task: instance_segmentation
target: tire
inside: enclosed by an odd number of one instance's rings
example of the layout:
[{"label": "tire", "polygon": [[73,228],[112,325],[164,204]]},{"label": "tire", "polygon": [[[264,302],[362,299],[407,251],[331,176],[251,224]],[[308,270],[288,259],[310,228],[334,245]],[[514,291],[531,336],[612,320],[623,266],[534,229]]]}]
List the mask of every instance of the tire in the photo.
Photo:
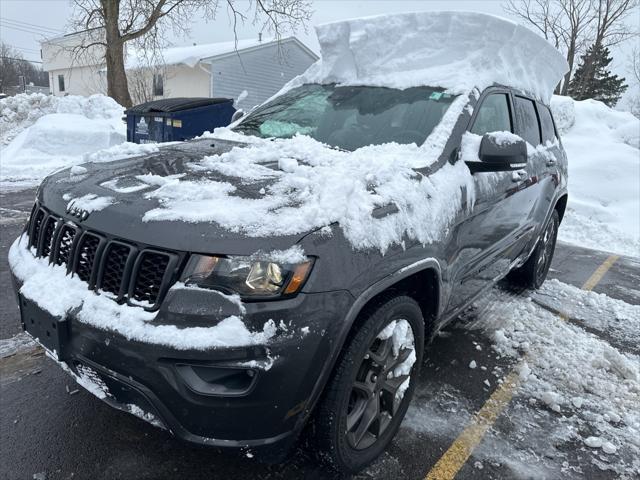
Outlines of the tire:
[{"label": "tire", "polygon": [[554,210],[532,254],[525,264],[518,268],[513,270],[508,276],[509,282],[515,285],[533,289],[537,289],[541,287],[547,276],[552,261],[556,243],[559,224],[559,215],[556,209]]},{"label": "tire", "polygon": [[[424,322],[420,307],[411,297],[398,296],[387,300],[368,313],[356,332],[346,343],[314,416],[311,442],[322,461],[341,474],[355,474],[381,455],[395,435],[405,415],[415,389],[424,351]],[[403,329],[412,331],[415,360],[411,367],[411,349],[408,335],[402,335]],[[404,345],[395,352],[393,345],[394,339],[405,339]],[[405,370],[393,369],[399,364],[403,366]]]}]

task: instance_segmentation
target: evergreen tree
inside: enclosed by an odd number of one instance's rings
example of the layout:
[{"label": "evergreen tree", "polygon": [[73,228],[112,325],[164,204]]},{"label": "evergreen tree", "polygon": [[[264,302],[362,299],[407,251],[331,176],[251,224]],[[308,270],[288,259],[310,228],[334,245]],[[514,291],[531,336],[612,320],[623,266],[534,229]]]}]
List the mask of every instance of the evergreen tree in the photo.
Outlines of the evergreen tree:
[{"label": "evergreen tree", "polygon": [[625,83],[625,78],[617,75],[612,75],[608,67],[612,60],[609,49],[600,45],[592,45],[582,57],[579,65],[569,85],[568,94],[576,100],[581,100],[592,98],[600,101],[613,108],[628,87]]}]

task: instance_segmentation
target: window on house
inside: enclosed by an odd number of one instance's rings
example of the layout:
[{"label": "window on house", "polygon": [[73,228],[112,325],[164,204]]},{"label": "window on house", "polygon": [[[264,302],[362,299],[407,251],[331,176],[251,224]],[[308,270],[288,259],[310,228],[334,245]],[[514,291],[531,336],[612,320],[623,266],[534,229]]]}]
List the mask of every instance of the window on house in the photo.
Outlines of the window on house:
[{"label": "window on house", "polygon": [[163,96],[164,94],[163,78],[162,74],[154,74],[153,81],[153,95],[156,96]]},{"label": "window on house", "polygon": [[65,86],[64,75],[58,75],[58,87],[60,92],[64,92],[65,90]]}]

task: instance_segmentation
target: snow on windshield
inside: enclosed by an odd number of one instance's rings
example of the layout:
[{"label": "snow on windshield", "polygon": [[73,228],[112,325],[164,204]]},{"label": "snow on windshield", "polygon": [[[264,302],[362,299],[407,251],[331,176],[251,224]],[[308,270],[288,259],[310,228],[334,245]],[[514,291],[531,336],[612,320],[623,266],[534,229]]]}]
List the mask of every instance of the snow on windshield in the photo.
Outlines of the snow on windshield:
[{"label": "snow on windshield", "polygon": [[496,83],[525,90],[548,103],[554,89],[568,68],[565,58],[544,39],[528,29],[508,20],[486,14],[467,12],[416,12],[360,18],[321,25],[316,28],[322,59],[301,76],[292,80],[284,90],[306,83],[382,86],[404,89],[424,85],[446,88],[449,93],[459,94],[468,92],[475,87],[482,89]]}]

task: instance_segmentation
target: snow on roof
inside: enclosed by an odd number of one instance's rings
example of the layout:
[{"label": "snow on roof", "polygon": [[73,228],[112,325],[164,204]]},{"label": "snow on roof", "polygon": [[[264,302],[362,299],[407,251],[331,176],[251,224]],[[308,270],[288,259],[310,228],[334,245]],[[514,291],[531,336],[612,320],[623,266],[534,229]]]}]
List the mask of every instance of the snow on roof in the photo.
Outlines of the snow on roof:
[{"label": "snow on roof", "polygon": [[443,87],[453,93],[463,93],[477,87],[481,89],[496,83],[524,90],[548,102],[556,85],[569,68],[564,57],[544,39],[526,28],[506,19],[481,13],[447,11],[406,13],[359,18],[320,25],[316,29],[321,51],[322,60],[296,81],[296,84],[313,82],[385,86],[395,88],[406,88],[423,85]]},{"label": "snow on roof", "polygon": [[[165,65],[176,65],[183,64],[194,68],[201,60],[208,59],[212,57],[234,53],[251,48],[268,45],[278,41],[274,39],[260,40],[257,38],[233,41],[167,48],[162,51],[162,60]],[[132,54],[127,60],[127,69],[133,69],[147,66],[133,51]],[[280,42],[284,42],[296,39],[293,37],[288,37],[280,40]]]}]

